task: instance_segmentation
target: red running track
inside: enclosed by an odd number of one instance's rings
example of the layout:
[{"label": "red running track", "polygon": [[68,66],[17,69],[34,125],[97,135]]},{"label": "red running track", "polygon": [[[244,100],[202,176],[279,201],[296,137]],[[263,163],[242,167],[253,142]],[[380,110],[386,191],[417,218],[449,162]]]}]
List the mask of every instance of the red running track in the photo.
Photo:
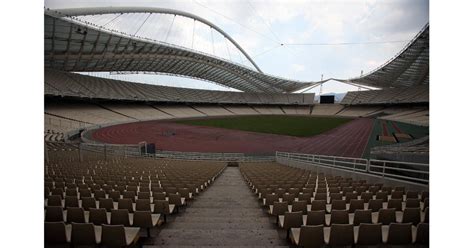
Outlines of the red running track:
[{"label": "red running track", "polygon": [[[268,134],[201,126],[195,126],[159,121],[150,121],[121,124],[102,128],[94,131],[91,138],[104,143],[115,144],[136,144],[142,141],[149,143],[155,143],[157,150],[181,151],[186,152],[233,152],[259,154],[268,154],[280,151],[351,157],[362,157],[372,130],[373,119],[359,118],[323,133],[312,137],[296,137],[281,135]],[[171,135],[172,131],[176,135]]]}]

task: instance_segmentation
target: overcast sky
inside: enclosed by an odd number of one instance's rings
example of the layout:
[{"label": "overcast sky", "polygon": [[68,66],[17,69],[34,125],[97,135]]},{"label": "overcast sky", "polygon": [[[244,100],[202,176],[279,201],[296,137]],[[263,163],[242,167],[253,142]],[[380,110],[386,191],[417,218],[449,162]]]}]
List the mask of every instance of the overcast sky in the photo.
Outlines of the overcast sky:
[{"label": "overcast sky", "polygon": [[[320,81],[322,73],[327,78],[339,78],[343,79],[359,76],[362,70],[366,73],[376,68],[397,54],[422,28],[429,20],[429,4],[427,0],[351,0],[303,1],[296,0],[274,1],[255,1],[251,0],[225,1],[188,0],[172,1],[142,1],[110,0],[106,1],[68,0],[45,0],[45,7],[52,8],[91,7],[106,6],[142,6],[171,8],[193,13],[214,23],[236,40],[265,73],[281,77],[305,81]],[[146,24],[140,30],[144,37],[152,35],[151,27],[161,30],[160,35],[152,38],[187,47],[192,47],[198,50],[240,63],[251,66],[238,52],[216,32],[211,33],[206,26],[194,25],[191,19],[175,18],[169,15],[157,15],[156,17],[147,19]],[[182,87],[213,89],[225,89],[214,85],[180,78],[132,75],[125,77],[130,80],[161,84]],[[107,25],[122,30],[133,25],[131,21],[123,21],[130,18],[136,21],[138,28],[147,15],[122,17]],[[334,92],[346,92],[357,88],[334,82],[329,82],[323,86],[323,93]],[[169,27],[172,27],[171,32],[163,36]],[[349,45],[335,45],[341,43],[356,43]],[[308,92],[319,92],[319,87]]]}]

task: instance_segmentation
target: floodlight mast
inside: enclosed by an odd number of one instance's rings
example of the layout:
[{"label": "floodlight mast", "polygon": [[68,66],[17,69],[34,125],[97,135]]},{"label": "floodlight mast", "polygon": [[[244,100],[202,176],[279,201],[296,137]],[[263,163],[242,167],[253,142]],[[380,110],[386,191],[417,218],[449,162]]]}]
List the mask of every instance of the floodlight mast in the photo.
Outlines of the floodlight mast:
[{"label": "floodlight mast", "polygon": [[79,8],[57,9],[50,9],[65,17],[72,16],[93,15],[112,14],[135,13],[146,13],[169,14],[183,16],[191,19],[196,20],[209,26],[213,29],[217,31],[233,44],[251,63],[255,68],[258,72],[263,73],[256,63],[253,60],[237,42],[229,35],[223,30],[211,22],[203,18],[188,12],[178,10],[162,8],[152,7],[114,7],[109,7]]}]

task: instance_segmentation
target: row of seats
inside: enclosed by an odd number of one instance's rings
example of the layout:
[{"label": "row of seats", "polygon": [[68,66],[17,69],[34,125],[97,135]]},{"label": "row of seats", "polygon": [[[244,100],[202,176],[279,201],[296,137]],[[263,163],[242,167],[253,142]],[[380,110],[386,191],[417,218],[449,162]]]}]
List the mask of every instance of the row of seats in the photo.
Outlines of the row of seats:
[{"label": "row of seats", "polygon": [[[402,186],[392,187],[378,183],[374,184],[369,183],[365,180],[355,180],[349,177],[332,176],[301,169],[281,165],[274,163],[251,163],[240,166],[241,173],[250,187],[278,227],[286,231],[288,240],[299,246],[307,246],[302,244],[313,244],[316,248],[325,244],[334,245],[347,245],[362,244],[379,245],[384,243],[393,244],[411,244],[415,242],[422,245],[427,245],[428,241],[429,205],[429,191],[422,192],[407,190]],[[373,232],[375,236],[369,241],[365,241],[367,235]],[[367,231],[379,228],[380,232]],[[346,238],[330,238],[342,236]],[[374,233],[380,233],[379,237]]]},{"label": "row of seats", "polygon": [[419,103],[424,103],[429,102],[429,85],[421,85],[419,86],[415,86],[409,87],[388,89],[378,90],[356,91],[348,92],[341,102],[341,104],[349,105],[364,104],[378,104]]},{"label": "row of seats", "polygon": [[[198,194],[210,186],[225,167],[224,163],[216,162],[201,162],[179,161],[132,158],[125,159],[114,157],[104,160],[100,157],[84,155],[84,161],[70,160],[67,155],[55,157],[45,164],[45,245],[68,244],[75,245],[97,245],[109,247],[121,247],[136,244],[140,237],[139,229],[146,229],[149,238],[151,229],[162,225],[167,222],[166,216],[175,214]],[[54,153],[67,153],[67,147],[59,147],[56,143]]]}]

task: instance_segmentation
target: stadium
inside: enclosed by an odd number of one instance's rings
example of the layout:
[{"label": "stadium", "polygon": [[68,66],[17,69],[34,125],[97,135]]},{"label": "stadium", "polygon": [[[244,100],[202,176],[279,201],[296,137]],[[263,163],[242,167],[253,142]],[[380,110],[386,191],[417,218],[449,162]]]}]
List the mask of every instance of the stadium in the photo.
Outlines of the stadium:
[{"label": "stadium", "polygon": [[[429,24],[424,25],[398,52],[369,72],[353,77],[337,77],[315,81],[293,80],[265,73],[238,41],[217,24],[201,16],[178,9],[151,7],[95,7],[55,9],[44,7],[44,235],[46,247],[94,246],[109,247],[361,247],[429,247]],[[191,48],[167,42],[173,26],[180,19],[204,26],[211,32],[213,52],[217,36],[223,40],[221,50],[229,54],[228,58],[194,49],[195,31],[193,27]],[[140,82],[143,77],[156,75],[211,83],[228,90],[197,89]],[[338,102],[335,96],[308,92],[331,81],[355,87]],[[164,41],[154,39],[152,20],[159,22],[165,16],[171,18],[170,27],[158,30]],[[230,50],[237,54],[244,63],[233,61]],[[139,80],[129,80],[130,74]]]}]

